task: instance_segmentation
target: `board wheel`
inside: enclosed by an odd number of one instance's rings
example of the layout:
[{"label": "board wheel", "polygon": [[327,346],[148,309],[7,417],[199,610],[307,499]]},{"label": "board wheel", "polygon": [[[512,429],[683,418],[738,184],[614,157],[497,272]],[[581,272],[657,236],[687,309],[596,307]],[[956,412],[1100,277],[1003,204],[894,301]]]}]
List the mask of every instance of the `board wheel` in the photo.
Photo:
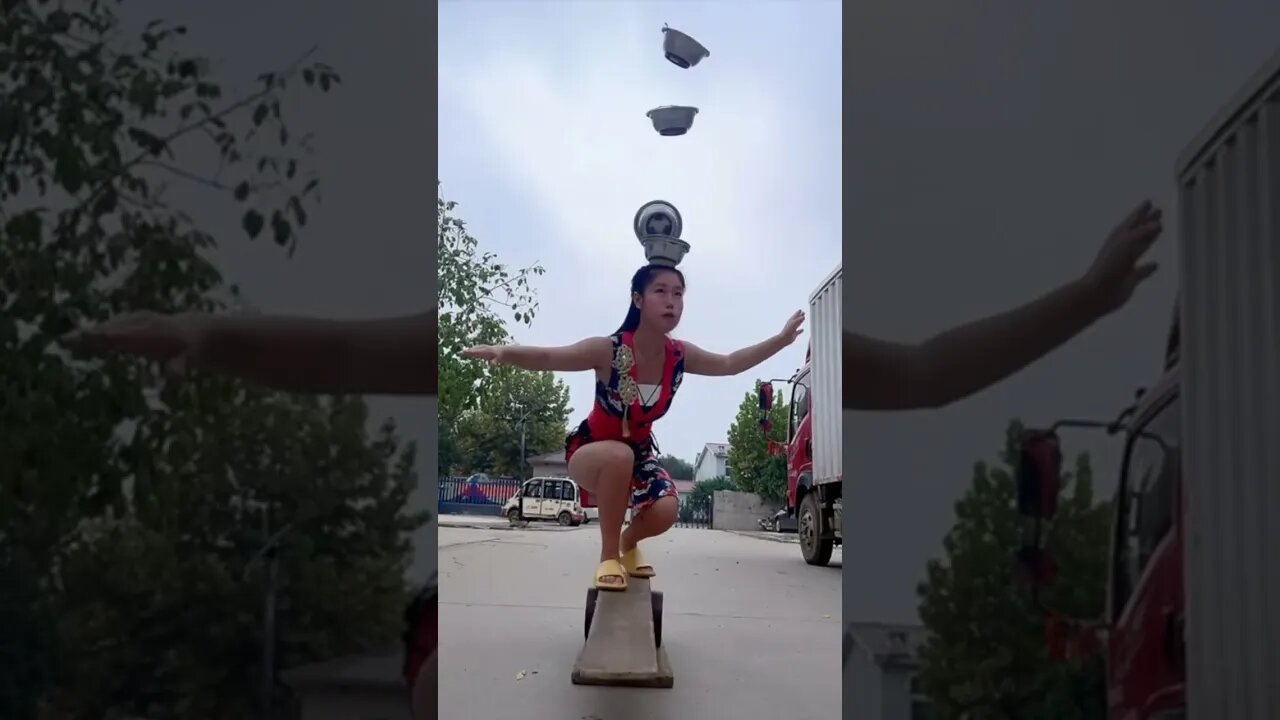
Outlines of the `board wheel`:
[{"label": "board wheel", "polygon": [[590,632],[599,591],[597,588],[590,588],[587,593],[585,609],[584,630],[584,640],[588,638]]},{"label": "board wheel", "polygon": [[663,594],[659,591],[655,591],[651,593],[651,599],[652,619],[654,631],[655,647],[661,647],[662,639]]}]

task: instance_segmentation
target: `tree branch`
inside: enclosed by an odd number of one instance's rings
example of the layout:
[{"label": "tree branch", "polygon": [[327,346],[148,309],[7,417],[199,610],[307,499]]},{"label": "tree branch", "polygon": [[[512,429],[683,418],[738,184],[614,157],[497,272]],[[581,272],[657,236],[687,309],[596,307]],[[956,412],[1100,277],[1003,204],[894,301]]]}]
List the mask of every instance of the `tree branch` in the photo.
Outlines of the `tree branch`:
[{"label": "tree branch", "polygon": [[500,289],[508,286],[524,277],[528,276],[531,272],[533,267],[538,267],[538,262],[536,261],[528,267],[521,270],[515,275],[509,278],[503,282],[490,288],[483,290],[479,295],[477,299],[483,299],[488,297]]},{"label": "tree branch", "polygon": [[[179,127],[167,135],[160,138],[161,142],[166,146],[188,133],[206,126],[215,120],[220,120],[272,94],[276,88],[274,82],[267,87],[240,99],[219,111],[187,124]],[[73,209],[73,214],[78,214],[109,186],[131,170],[148,161],[151,151],[143,150],[120,166],[115,172],[102,179],[86,198]],[[284,69],[279,77],[287,78],[297,73],[301,64],[318,50],[317,46],[313,46]]]},{"label": "tree branch", "polygon": [[[214,178],[207,178],[157,160],[147,160],[138,164],[138,167],[157,167],[185,179],[222,191],[234,191],[234,187],[226,184]],[[250,185],[250,191],[254,192],[282,186],[282,181],[259,185]]]}]

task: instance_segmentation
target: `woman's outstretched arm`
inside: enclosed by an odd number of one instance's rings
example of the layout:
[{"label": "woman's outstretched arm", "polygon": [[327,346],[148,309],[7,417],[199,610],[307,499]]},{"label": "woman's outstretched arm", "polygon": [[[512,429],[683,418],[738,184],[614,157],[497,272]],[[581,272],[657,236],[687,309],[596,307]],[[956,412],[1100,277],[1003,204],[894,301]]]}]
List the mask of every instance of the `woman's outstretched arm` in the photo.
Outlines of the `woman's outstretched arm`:
[{"label": "woman's outstretched arm", "polygon": [[545,347],[514,345],[478,346],[462,351],[464,356],[485,360],[495,364],[507,365],[533,371],[548,371],[569,372],[604,369],[612,363],[612,341],[605,337],[592,337],[567,346]]},{"label": "woman's outstretched arm", "polygon": [[368,320],[330,320],[283,316],[187,313],[168,314],[145,311],[128,314],[70,332],[63,339],[71,347],[97,352],[118,352],[162,363],[178,373],[194,368],[237,377],[274,389],[303,393],[362,394],[437,394],[438,353],[437,318],[435,310],[409,316]]},{"label": "woman's outstretched arm", "polygon": [[943,332],[920,344],[906,345],[877,340],[846,332],[843,337],[842,352],[844,360],[843,404],[846,408],[868,410],[898,410],[938,408],[965,398],[1014,374],[1068,341],[1104,315],[1091,292],[1074,282],[1021,307]]},{"label": "woman's outstretched arm", "polygon": [[437,318],[435,311],[407,316],[366,320],[330,320],[280,316],[227,315],[205,317],[196,364],[199,368],[242,378],[275,389],[304,393],[436,395],[437,391],[438,351]]},{"label": "woman's outstretched arm", "polygon": [[1138,207],[1111,234],[1086,275],[1016,309],[949,330],[915,346],[876,340],[845,331],[843,338],[843,406],[848,409],[893,410],[936,408],[961,400],[1010,376],[1049,353],[1128,301],[1139,284],[1155,272],[1155,263],[1137,263],[1161,233],[1160,211],[1146,202]]},{"label": "woman's outstretched arm", "polygon": [[710,376],[730,376],[742,373],[758,365],[792,344],[802,331],[801,326],[805,317],[803,311],[797,311],[789,319],[780,333],[764,341],[728,354],[721,354],[709,352],[689,342],[685,342],[685,371],[691,374]]}]

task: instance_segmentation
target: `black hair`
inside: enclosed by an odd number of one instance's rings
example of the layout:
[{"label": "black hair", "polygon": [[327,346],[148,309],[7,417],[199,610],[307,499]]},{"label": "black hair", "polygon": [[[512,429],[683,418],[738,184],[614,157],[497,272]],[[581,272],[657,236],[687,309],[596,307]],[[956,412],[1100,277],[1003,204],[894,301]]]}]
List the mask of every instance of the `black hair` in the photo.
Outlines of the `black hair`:
[{"label": "black hair", "polygon": [[[650,264],[642,267],[633,275],[630,288],[631,295],[643,295],[658,274],[662,272],[671,272],[676,274],[682,285],[686,282],[681,271],[672,266]],[[640,317],[640,310],[636,305],[632,296],[629,301],[629,308],[624,320],[617,332],[633,332],[639,327]]]}]

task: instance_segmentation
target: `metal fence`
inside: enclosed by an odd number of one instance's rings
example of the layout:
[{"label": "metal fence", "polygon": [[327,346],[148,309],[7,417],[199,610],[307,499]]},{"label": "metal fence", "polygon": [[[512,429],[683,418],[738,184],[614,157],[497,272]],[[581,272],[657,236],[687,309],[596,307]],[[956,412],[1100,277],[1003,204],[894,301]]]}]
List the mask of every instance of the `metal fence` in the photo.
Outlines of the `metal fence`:
[{"label": "metal fence", "polygon": [[714,504],[709,497],[705,502],[700,503],[690,499],[682,502],[678,511],[675,527],[689,528],[708,529],[713,526]]},{"label": "metal fence", "polygon": [[470,477],[445,477],[440,479],[438,491],[438,512],[442,514],[462,514],[500,516],[501,507],[519,490],[521,480],[514,478],[495,478],[472,476]]}]

